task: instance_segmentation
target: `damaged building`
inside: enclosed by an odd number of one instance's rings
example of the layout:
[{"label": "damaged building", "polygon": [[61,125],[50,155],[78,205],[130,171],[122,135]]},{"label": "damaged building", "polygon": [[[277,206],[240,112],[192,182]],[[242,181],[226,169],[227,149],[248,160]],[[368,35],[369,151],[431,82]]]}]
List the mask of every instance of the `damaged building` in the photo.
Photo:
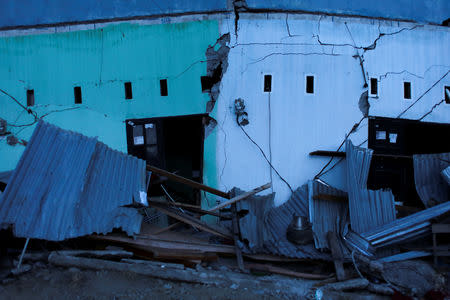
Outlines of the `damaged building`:
[{"label": "damaged building", "polygon": [[[330,260],[335,238],[346,247],[341,255],[349,260],[354,250],[371,257],[387,257],[399,252],[388,247],[430,233],[431,220],[449,212],[450,178],[450,55],[449,2],[428,0],[364,3],[357,1],[316,2],[259,0],[235,1],[136,1],[132,4],[122,0],[99,4],[94,1],[81,1],[61,8],[54,0],[45,2],[54,9],[44,9],[44,1],[32,2],[25,10],[15,1],[2,1],[0,15],[0,191],[0,224],[16,224],[15,231],[19,237],[59,240],[121,228],[130,235],[139,234],[140,223],[176,223],[159,220],[160,212],[220,237],[234,240],[236,247],[246,255],[266,254],[299,259]],[[51,184],[24,191],[34,178],[50,178],[55,181],[66,172],[45,155],[49,150],[57,161],[68,161],[73,167],[70,172],[80,175],[69,184],[70,192],[84,190],[69,201],[73,219],[94,217],[78,204],[99,208],[105,200],[97,194],[125,194],[107,209],[123,218],[106,218],[99,224],[73,229],[59,213],[60,232],[41,231],[32,224],[49,224],[50,220],[39,215],[39,207],[30,208],[30,223],[19,224],[17,201],[40,195],[56,208],[58,199],[55,195],[65,187]],[[132,205],[147,203],[147,195],[151,201],[159,197],[167,197],[179,206],[168,208],[155,202],[158,214],[144,209],[145,216],[137,214]],[[294,222],[307,228],[308,236],[284,235]],[[70,160],[63,156],[75,148],[91,152],[78,161],[76,152]],[[136,174],[131,186],[121,189],[129,170]],[[36,158],[52,175],[31,168]],[[232,232],[216,228],[224,219],[234,227]],[[195,207],[197,214],[186,219],[183,209]],[[217,211],[231,203],[233,217]],[[114,163],[116,168],[96,167],[97,161]],[[49,134],[52,130],[68,139],[64,143]],[[38,135],[50,140],[39,147]],[[110,177],[98,178],[95,171],[108,173]],[[103,187],[99,193],[88,179]],[[233,247],[222,251],[234,253]]]}]

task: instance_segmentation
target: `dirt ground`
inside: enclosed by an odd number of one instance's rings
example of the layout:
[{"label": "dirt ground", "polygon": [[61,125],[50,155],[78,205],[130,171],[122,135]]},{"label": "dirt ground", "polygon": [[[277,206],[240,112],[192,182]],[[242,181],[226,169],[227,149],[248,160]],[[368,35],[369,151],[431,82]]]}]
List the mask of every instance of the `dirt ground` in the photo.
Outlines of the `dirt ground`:
[{"label": "dirt ground", "polygon": [[[241,286],[233,284],[228,287],[218,287],[169,281],[128,273],[109,271],[82,270],[75,268],[66,269],[52,266],[39,262],[32,265],[31,271],[12,278],[5,279],[0,286],[0,299],[62,299],[66,300],[75,299],[193,299],[294,299],[293,295],[286,295],[283,291],[274,289],[273,290],[255,289],[251,286]],[[304,290],[306,293],[312,285],[313,281],[305,281]]]}]

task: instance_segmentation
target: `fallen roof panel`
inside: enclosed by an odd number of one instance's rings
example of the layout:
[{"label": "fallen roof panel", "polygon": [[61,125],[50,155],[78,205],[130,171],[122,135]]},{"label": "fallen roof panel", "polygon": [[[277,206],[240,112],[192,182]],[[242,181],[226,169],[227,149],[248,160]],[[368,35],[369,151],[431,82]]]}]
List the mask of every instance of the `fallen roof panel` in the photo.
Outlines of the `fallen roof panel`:
[{"label": "fallen roof panel", "polygon": [[57,241],[95,233],[106,233],[120,227],[129,234],[139,233],[142,217],[136,209],[124,207],[133,203],[133,199],[139,203],[141,193],[145,192],[145,161],[113,150],[94,138],[90,138],[77,133],[61,129],[41,120],[37,125],[31,138],[16,168],[13,173],[0,201],[0,223],[13,225],[15,235],[19,237],[33,238]]}]

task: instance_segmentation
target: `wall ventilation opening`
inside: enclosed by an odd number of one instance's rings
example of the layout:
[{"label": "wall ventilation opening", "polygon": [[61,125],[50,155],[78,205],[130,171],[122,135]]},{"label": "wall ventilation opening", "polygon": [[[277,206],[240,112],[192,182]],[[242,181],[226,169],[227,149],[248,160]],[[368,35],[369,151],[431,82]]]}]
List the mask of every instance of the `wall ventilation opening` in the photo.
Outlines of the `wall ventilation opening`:
[{"label": "wall ventilation opening", "polygon": [[445,93],[444,97],[445,101],[446,104],[450,104],[450,86],[445,86],[444,89],[444,95]]},{"label": "wall ventilation opening", "polygon": [[131,82],[126,82],[124,83],[125,95],[125,99],[131,99],[133,98],[132,93],[132,86]]},{"label": "wall ventilation opening", "polygon": [[27,106],[34,106],[35,104],[34,90],[32,88],[31,90],[27,90]]},{"label": "wall ventilation opening", "polygon": [[404,90],[404,99],[411,99],[411,82],[404,82],[403,86]]},{"label": "wall ventilation opening", "polygon": [[168,96],[168,92],[167,79],[161,79],[160,82],[160,92],[161,96]]},{"label": "wall ventilation opening", "polygon": [[272,75],[264,75],[264,92],[271,92],[272,80]]},{"label": "wall ventilation opening", "polygon": [[314,94],[314,76],[308,75],[310,76],[306,76],[306,93],[309,94]]},{"label": "wall ventilation opening", "polygon": [[370,81],[370,92],[371,96],[377,96],[378,94],[378,80],[375,78],[371,78]]},{"label": "wall ventilation opening", "polygon": [[74,87],[74,98],[75,104],[81,104],[82,102],[82,100],[81,87],[77,86],[78,87]]}]

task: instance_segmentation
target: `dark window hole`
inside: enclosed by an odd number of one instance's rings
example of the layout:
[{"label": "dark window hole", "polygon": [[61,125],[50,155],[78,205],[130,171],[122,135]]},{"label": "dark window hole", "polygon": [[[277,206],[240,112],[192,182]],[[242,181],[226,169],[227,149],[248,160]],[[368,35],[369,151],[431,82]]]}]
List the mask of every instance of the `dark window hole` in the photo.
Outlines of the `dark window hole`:
[{"label": "dark window hole", "polygon": [[133,98],[132,93],[132,86],[131,82],[126,82],[124,83],[125,95],[125,99],[131,99]]},{"label": "dark window hole", "polygon": [[160,92],[161,96],[168,96],[168,92],[167,79],[161,79],[160,82]]},{"label": "dark window hole", "polygon": [[314,76],[306,76],[306,93],[310,94],[314,94]]},{"label": "dark window hole", "polygon": [[264,92],[271,92],[272,75],[264,75]]},{"label": "dark window hole", "polygon": [[27,90],[27,106],[34,106],[35,104],[34,90],[30,89],[32,90]]}]

